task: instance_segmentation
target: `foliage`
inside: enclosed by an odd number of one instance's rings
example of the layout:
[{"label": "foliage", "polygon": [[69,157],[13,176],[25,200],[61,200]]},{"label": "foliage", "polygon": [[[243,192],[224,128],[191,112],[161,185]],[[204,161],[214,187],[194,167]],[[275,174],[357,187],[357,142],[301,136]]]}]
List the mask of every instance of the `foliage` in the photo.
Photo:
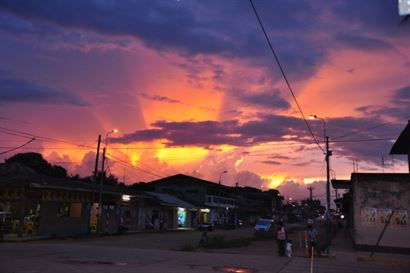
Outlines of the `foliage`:
[{"label": "foliage", "polygon": [[41,154],[32,152],[27,153],[20,153],[13,156],[4,161],[9,164],[12,163],[19,163],[27,166],[33,169],[38,172],[46,175],[52,177],[64,178],[68,177],[67,170],[60,166],[51,164],[44,159]]}]

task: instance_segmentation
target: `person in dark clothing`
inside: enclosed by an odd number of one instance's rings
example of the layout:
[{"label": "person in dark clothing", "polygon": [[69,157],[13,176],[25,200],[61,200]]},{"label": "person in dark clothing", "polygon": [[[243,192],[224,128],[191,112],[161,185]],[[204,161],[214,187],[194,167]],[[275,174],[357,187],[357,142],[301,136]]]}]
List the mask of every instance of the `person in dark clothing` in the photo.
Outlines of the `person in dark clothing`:
[{"label": "person in dark clothing", "polygon": [[307,236],[308,238],[308,247],[309,257],[311,257],[313,253],[312,251],[316,250],[316,251],[319,256],[320,252],[319,249],[317,245],[318,232],[317,231],[313,226],[313,221],[309,219],[308,224]]},{"label": "person in dark clothing", "polygon": [[282,221],[278,223],[280,224],[279,225],[277,229],[277,236],[278,248],[278,252],[279,256],[285,256],[286,237],[286,233],[285,228]]}]

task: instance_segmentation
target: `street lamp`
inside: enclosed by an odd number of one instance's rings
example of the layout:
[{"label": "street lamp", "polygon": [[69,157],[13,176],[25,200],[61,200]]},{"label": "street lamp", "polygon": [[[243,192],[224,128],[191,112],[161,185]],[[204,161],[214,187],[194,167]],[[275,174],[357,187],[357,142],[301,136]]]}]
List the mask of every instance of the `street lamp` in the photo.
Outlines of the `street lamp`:
[{"label": "street lamp", "polygon": [[326,123],[325,119],[321,118],[316,115],[310,115],[309,118],[311,120],[318,120],[318,119],[322,120],[324,129],[324,139],[326,144],[325,148],[326,170],[327,177],[326,186],[326,204],[327,208],[326,215],[326,233],[327,251],[328,256],[329,254],[329,248],[331,240],[330,235],[330,166],[329,161],[331,154],[332,156],[332,151],[329,150],[329,136],[326,135]]},{"label": "street lamp", "polygon": [[312,120],[321,120],[323,123],[324,132],[323,137],[324,135],[324,141],[326,138],[326,123],[325,119],[321,118],[316,115],[309,115],[309,119]]},{"label": "street lamp", "polygon": [[108,144],[109,135],[113,133],[118,133],[118,130],[116,129],[114,129],[106,133],[105,146],[107,150]]},{"label": "street lamp", "polygon": [[114,129],[106,133],[105,146],[103,149],[103,153],[101,169],[100,185],[99,190],[99,214],[98,225],[99,233],[103,232],[102,231],[102,222],[101,224],[102,218],[102,214],[103,194],[103,187],[105,172],[105,164],[106,152],[108,145],[108,139],[110,134],[112,133],[116,133],[119,131],[116,129]]},{"label": "street lamp", "polygon": [[224,170],[224,171],[220,173],[219,179],[219,183],[221,186],[221,178],[223,174],[227,173],[227,170]]}]

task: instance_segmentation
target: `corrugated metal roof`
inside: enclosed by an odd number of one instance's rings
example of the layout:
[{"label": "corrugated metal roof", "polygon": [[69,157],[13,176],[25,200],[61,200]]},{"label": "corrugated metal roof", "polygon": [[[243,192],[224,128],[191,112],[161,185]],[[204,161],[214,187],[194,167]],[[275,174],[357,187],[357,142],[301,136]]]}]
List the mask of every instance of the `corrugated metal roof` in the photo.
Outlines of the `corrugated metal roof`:
[{"label": "corrugated metal roof", "polygon": [[155,197],[161,201],[165,203],[164,205],[170,204],[176,207],[178,207],[190,209],[197,209],[197,207],[183,200],[182,200],[175,196],[169,194],[153,192],[145,192],[148,193],[150,195]]},{"label": "corrugated metal roof", "polygon": [[391,149],[390,154],[404,154],[406,155],[410,153],[410,120],[409,120],[407,125],[393,145]]}]

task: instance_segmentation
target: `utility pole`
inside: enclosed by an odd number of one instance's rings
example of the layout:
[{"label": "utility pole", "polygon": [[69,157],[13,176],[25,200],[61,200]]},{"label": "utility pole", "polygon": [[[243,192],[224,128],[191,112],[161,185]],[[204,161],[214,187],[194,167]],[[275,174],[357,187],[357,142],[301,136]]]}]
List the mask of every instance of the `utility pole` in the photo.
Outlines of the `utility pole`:
[{"label": "utility pole", "polygon": [[331,154],[332,156],[332,151],[329,150],[329,138],[327,135],[325,139],[326,141],[326,172],[327,176],[326,187],[326,203],[327,207],[326,216],[326,238],[327,246],[326,250],[328,256],[329,254],[329,249],[331,240],[330,227],[330,166],[329,161]]},{"label": "utility pole", "polygon": [[309,185],[308,189],[310,193],[310,201],[312,201],[313,197],[312,192],[314,188],[310,186]]},{"label": "utility pole", "polygon": [[98,139],[95,164],[93,182],[94,182],[94,186],[92,194],[92,203],[94,203],[96,188],[97,190],[98,169],[99,155],[101,140],[101,134],[99,134]]},{"label": "utility pole", "polygon": [[101,134],[99,134],[98,139],[98,141],[96,155],[95,165],[93,177],[93,186],[92,193],[91,204],[89,210],[89,218],[90,216],[88,228],[89,232],[91,232],[91,225],[93,209],[95,201],[95,196],[97,189],[98,170],[99,155],[101,140]]},{"label": "utility pole", "polygon": [[103,186],[105,173],[104,168],[105,161],[106,147],[104,147],[103,150],[102,160],[101,171],[100,183],[99,192],[99,208],[98,227],[98,233],[101,234],[102,232],[102,215],[103,197]]}]

